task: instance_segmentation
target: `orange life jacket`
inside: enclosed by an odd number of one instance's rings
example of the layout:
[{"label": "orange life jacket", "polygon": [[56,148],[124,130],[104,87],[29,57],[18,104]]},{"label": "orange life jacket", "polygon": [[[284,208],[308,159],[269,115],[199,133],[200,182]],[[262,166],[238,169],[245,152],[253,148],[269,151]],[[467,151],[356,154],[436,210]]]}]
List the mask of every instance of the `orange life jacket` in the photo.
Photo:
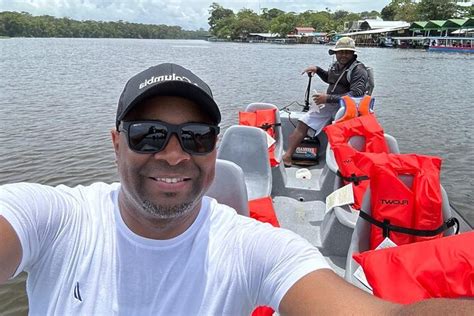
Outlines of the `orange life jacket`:
[{"label": "orange life jacket", "polygon": [[[379,223],[379,225],[371,225],[370,248],[374,249],[382,242],[385,237],[389,237],[395,244],[400,245],[440,237],[443,230],[442,198],[440,184],[440,178],[441,158],[414,154],[379,154],[377,158],[372,158],[378,155],[355,153],[354,160],[370,159],[374,162],[370,174],[371,204],[371,218]],[[441,229],[437,234],[419,234],[403,233],[395,229],[391,229],[390,225],[420,231],[435,231]],[[409,188],[398,176],[408,175],[414,178],[412,184]],[[365,217],[365,213],[361,210],[360,216]],[[382,229],[380,223],[384,223]]]},{"label": "orange life jacket", "polygon": [[388,148],[385,141],[384,132],[374,116],[369,115],[365,116],[361,116],[345,121],[326,126],[324,130],[327,136],[339,168],[339,173],[345,184],[352,182],[354,195],[354,201],[353,208],[360,209],[363,197],[368,185],[368,179],[370,164],[364,164],[356,163],[353,158],[354,154],[358,151],[352,147],[349,143],[350,138],[354,136],[360,136],[364,137],[365,141],[363,152],[370,152],[375,153],[388,152]]},{"label": "orange life jacket", "polygon": [[262,197],[264,198],[253,199],[248,202],[249,207],[250,217],[251,217],[261,222],[268,223],[272,224],[275,227],[280,227],[273,205],[272,198],[270,197]]},{"label": "orange life jacket", "polygon": [[375,99],[370,96],[371,95],[366,95],[361,98],[357,98],[357,100],[349,96],[345,95],[346,96],[342,96],[340,100],[341,106],[345,108],[344,115],[335,122],[341,122],[349,120],[354,118],[358,116],[363,116],[367,115],[372,114],[373,105]]},{"label": "orange life jacket", "polygon": [[[265,109],[261,110],[257,110],[254,112],[239,112],[239,125],[252,126],[261,128],[265,130],[270,137],[275,138],[275,129],[274,129],[276,121],[276,109]],[[268,150],[271,168],[272,167],[278,166],[280,162],[276,159],[274,151],[275,151],[275,144],[273,144]]]},{"label": "orange life jacket", "polygon": [[[275,211],[273,207],[273,203],[271,197],[266,197],[257,199],[250,200],[248,204],[249,205],[250,217],[251,217],[261,222],[269,223],[275,227],[280,227]],[[274,313],[273,309],[267,306],[259,306],[252,312],[252,316],[270,316]]]},{"label": "orange life jacket", "polygon": [[474,297],[474,232],[467,233],[416,243],[395,247],[364,252],[353,256],[356,261],[362,266],[366,277],[373,290],[374,295],[386,300],[403,304],[413,303],[423,299],[440,297],[451,298]]}]

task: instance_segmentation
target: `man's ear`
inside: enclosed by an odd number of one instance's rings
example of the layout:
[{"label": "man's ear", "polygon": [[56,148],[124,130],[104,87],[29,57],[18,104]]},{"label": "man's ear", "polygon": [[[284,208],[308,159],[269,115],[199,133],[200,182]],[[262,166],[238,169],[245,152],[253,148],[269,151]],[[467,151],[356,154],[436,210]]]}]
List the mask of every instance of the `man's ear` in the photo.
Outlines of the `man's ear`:
[{"label": "man's ear", "polygon": [[117,158],[119,150],[120,142],[120,134],[115,128],[111,130],[111,137],[114,148],[116,158]]}]

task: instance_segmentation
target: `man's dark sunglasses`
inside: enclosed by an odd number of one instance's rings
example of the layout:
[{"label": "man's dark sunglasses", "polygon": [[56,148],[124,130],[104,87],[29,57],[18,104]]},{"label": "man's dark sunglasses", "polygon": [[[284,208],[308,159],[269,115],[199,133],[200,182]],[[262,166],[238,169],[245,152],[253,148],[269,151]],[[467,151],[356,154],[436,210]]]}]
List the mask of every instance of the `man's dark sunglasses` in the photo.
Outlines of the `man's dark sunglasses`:
[{"label": "man's dark sunglasses", "polygon": [[119,130],[126,133],[129,146],[134,152],[148,154],[160,152],[167,146],[172,134],[176,134],[182,148],[186,152],[192,155],[204,155],[212,152],[215,147],[217,140],[217,136],[220,130],[218,126],[201,123],[187,123],[176,125],[160,121],[148,120],[146,121],[123,121]]}]

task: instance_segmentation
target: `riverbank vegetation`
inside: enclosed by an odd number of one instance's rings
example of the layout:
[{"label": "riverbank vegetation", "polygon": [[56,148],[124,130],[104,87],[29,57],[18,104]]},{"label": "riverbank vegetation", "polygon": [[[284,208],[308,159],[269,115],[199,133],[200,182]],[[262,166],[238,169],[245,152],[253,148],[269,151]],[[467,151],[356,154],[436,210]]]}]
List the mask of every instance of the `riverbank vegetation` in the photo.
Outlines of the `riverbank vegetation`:
[{"label": "riverbank vegetation", "polygon": [[318,32],[332,33],[344,31],[344,23],[364,19],[373,19],[379,17],[387,21],[402,20],[408,22],[412,22],[420,20],[448,19],[474,16],[473,7],[464,7],[457,5],[456,0],[422,0],[418,2],[411,0],[393,0],[379,12],[375,11],[355,13],[342,10],[333,12],[327,8],[323,11],[307,11],[300,13],[282,11],[278,9],[268,9],[264,8],[260,15],[249,9],[243,9],[236,13],[223,7],[217,3],[212,4],[209,11],[210,15],[208,19],[212,35],[218,38],[225,38],[236,39],[250,33],[268,32],[282,34],[288,34],[298,26],[305,26],[312,27]]},{"label": "riverbank vegetation", "polygon": [[19,37],[65,37],[88,38],[131,38],[154,39],[198,39],[208,36],[208,31],[202,29],[195,31],[184,30],[179,26],[155,25],[147,24],[131,23],[123,21],[113,22],[91,21],[79,21],[68,18],[57,18],[48,15],[38,16],[34,16],[26,12],[0,12],[0,36]]},{"label": "riverbank vegetation", "polygon": [[381,17],[385,20],[403,20],[409,22],[420,20],[448,19],[453,18],[474,16],[474,7],[462,7],[457,5],[455,0],[423,0],[416,2],[412,0],[393,0],[380,11],[354,13],[342,10],[332,11],[327,7],[325,11],[285,12],[276,8],[264,8],[258,13],[246,8],[240,10],[236,13],[232,10],[224,7],[217,3],[211,3],[208,20],[209,30],[200,29],[196,31],[184,30],[179,26],[158,25],[134,23],[123,21],[112,22],[94,21],[78,21],[66,17],[58,18],[48,15],[34,16],[26,12],[0,12],[0,36],[13,37],[69,37],[92,38],[133,38],[156,39],[195,39],[213,36],[224,39],[237,39],[249,33],[272,32],[270,33],[288,34],[298,26],[305,26],[312,27],[319,32],[332,33],[344,31],[344,22]]}]

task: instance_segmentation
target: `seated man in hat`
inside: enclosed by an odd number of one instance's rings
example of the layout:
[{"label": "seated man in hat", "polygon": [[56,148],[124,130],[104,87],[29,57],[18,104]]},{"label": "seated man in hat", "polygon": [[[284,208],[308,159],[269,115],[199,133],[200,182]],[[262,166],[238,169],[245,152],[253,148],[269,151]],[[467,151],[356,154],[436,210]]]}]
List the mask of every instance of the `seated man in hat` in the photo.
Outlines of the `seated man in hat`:
[{"label": "seated man in hat", "polygon": [[[357,58],[354,40],[348,37],[342,37],[336,43],[335,47],[329,50],[330,55],[336,54],[336,62],[332,65],[328,71],[316,66],[310,66],[303,71],[303,73],[315,73],[325,82],[329,84],[326,93],[320,93],[313,95],[313,99],[317,106],[319,106],[319,111],[311,108],[304,116],[300,118],[294,131],[289,137],[287,150],[283,157],[284,164],[288,167],[292,165],[292,156],[298,146],[308,133],[310,127],[315,136],[319,134],[324,126],[328,124],[333,118],[339,108],[339,100],[342,95],[349,95],[353,97],[361,97],[366,93],[368,85],[368,75],[365,66],[357,60]],[[350,81],[346,76],[353,63],[357,63],[350,76]]]}]

